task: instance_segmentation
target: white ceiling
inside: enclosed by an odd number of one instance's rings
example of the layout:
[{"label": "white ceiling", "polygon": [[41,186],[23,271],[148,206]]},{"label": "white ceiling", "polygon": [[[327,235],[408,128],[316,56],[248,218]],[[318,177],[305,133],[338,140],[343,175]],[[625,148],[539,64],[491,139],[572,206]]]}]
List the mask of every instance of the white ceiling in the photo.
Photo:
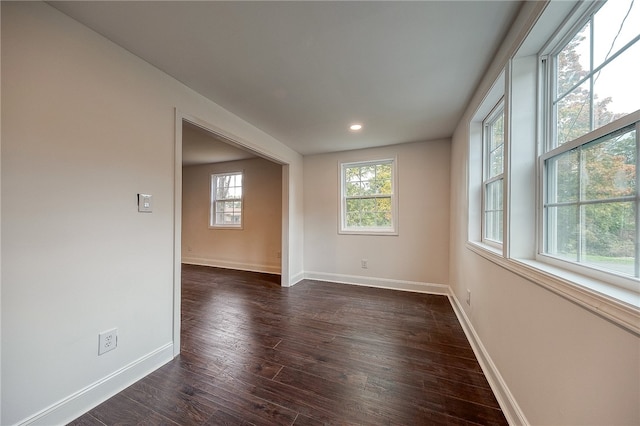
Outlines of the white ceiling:
[{"label": "white ceiling", "polygon": [[240,160],[257,157],[254,153],[235,146],[229,143],[206,130],[188,122],[183,122],[182,135],[182,162],[183,166],[188,166],[202,164],[207,164]]},{"label": "white ceiling", "polygon": [[[367,2],[300,1],[296,2],[149,1],[133,2],[67,1],[49,3],[135,54],[304,155],[450,137],[470,97],[519,8],[520,1],[478,1]],[[358,133],[349,132],[348,124],[360,121],[365,127]]]}]

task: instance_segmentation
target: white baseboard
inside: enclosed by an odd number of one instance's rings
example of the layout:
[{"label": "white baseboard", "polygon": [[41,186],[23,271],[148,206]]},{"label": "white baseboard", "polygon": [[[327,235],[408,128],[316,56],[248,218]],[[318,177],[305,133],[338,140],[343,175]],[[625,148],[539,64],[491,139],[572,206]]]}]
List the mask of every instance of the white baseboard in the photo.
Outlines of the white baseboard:
[{"label": "white baseboard", "polygon": [[220,260],[216,259],[210,259],[191,257],[183,257],[181,261],[182,263],[186,264],[202,266],[207,266],[246,271],[274,274],[281,274],[281,265],[252,264],[248,263]]},{"label": "white baseboard", "polygon": [[370,277],[338,274],[315,272],[308,271],[303,274],[305,279],[324,281],[346,284],[357,285],[397,290],[446,295],[450,294],[449,286],[445,285],[420,282],[409,281]]},{"label": "white baseboard", "polygon": [[289,286],[294,286],[294,285],[299,283],[300,282],[305,278],[305,276],[304,272],[301,272],[295,275],[296,276],[291,277]]},{"label": "white baseboard", "polygon": [[168,362],[173,358],[173,343],[169,343],[161,347],[88,386],[32,416],[16,424],[19,425],[40,425],[44,426],[66,424],[98,405]]},{"label": "white baseboard", "polygon": [[452,291],[449,295],[450,301],[456,315],[471,345],[476,357],[507,420],[510,425],[520,425],[527,426],[529,423],[525,416],[488,353],[475,330],[456,296]]}]

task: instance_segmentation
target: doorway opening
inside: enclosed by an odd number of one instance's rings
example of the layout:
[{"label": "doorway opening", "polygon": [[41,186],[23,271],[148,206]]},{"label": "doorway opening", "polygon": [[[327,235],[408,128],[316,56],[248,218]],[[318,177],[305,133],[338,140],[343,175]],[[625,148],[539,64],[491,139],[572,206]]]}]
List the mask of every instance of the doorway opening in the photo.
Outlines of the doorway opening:
[{"label": "doorway opening", "polygon": [[[289,165],[250,145],[204,121],[176,111],[176,121],[174,227],[174,357],[180,353],[180,331],[181,281],[182,263],[275,274],[279,274],[283,286],[288,285],[288,171]],[[236,201],[236,219],[240,219],[242,225],[233,227],[216,226],[212,197],[215,192],[215,176],[241,174],[242,190],[241,204]]]}]

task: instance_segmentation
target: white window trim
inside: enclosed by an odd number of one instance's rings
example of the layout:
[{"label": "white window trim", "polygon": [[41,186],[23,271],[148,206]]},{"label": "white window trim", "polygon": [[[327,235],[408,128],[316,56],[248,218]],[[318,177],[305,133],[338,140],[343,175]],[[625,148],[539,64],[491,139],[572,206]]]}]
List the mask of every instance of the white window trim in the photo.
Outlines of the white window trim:
[{"label": "white window trim", "polygon": [[[552,106],[553,94],[555,90],[556,68],[551,61],[580,30],[602,6],[605,2],[581,2],[575,7],[556,31],[548,40],[541,50],[538,61],[540,65],[539,114],[541,125],[541,140],[538,144],[539,148],[536,180],[538,197],[536,201],[537,227],[537,247],[535,260],[556,267],[565,269],[569,272],[579,274],[595,280],[607,282],[612,286],[616,286],[636,292],[640,292],[640,282],[637,278],[627,277],[617,273],[603,270],[588,264],[573,262],[545,253],[546,228],[544,210],[547,189],[546,184],[545,161],[560,154],[567,152],[632,124],[640,120],[640,110],[631,113],[613,122],[591,131],[572,141],[557,146],[555,142],[556,130],[554,125],[556,112],[556,107]],[[598,67],[599,69],[614,60],[619,54],[630,46],[632,41]],[[592,75],[596,70],[589,70]]]},{"label": "white window trim", "polygon": [[[488,91],[469,122],[469,141],[467,153],[467,195],[469,219],[467,233],[467,242],[499,255],[503,255],[506,247],[506,228],[503,229],[503,244],[492,244],[484,240],[484,173],[485,154],[484,143],[485,135],[484,124],[486,119],[500,103],[504,101],[505,121],[505,133],[507,128],[507,100],[505,96],[506,71],[502,70]],[[508,165],[507,161],[508,145],[507,135],[505,134],[505,153],[503,174],[505,183],[507,181]],[[505,212],[508,205],[508,193],[503,189],[503,208]],[[503,223],[505,226],[507,221],[503,219]]]},{"label": "white window trim", "polygon": [[[397,157],[350,162],[340,162],[338,167],[339,179],[339,196],[338,233],[346,235],[377,235],[396,236],[399,234],[398,229],[398,187],[397,170],[398,166]],[[370,228],[352,228],[346,227],[346,204],[345,169],[350,167],[357,166],[377,164],[390,163],[392,171],[392,191],[391,195],[392,215],[392,223],[390,229]]]},{"label": "white window trim", "polygon": [[[244,203],[245,190],[244,169],[239,171],[234,171],[218,173],[212,173],[210,176],[210,189],[209,193],[210,199],[209,222],[209,229],[229,229],[242,230],[244,227],[244,212],[245,202]],[[239,200],[242,203],[240,224],[219,224],[215,223],[215,202],[217,201],[214,195],[215,191],[214,182],[215,178],[219,176],[237,175],[239,173],[242,177],[242,195]]]},{"label": "white window trim", "polygon": [[[512,175],[518,171],[512,171],[510,154],[505,160],[505,180],[508,190],[505,194],[504,208],[506,212],[504,242],[501,250],[483,243],[481,239],[480,218],[478,214],[481,210],[479,197],[483,175],[478,161],[483,158],[478,147],[482,131],[480,122],[487,113],[490,102],[496,103],[501,86],[505,88],[505,130],[509,139],[515,130],[511,118],[520,115],[510,113],[513,104],[511,75],[504,86],[504,71],[501,71],[494,83],[485,93],[484,98],[470,120],[467,159],[467,195],[469,216],[466,248],[479,256],[532,283],[548,290],[640,336],[640,292],[614,285],[605,280],[590,277],[538,260],[538,247],[536,239],[542,234],[538,209],[532,205],[534,219],[531,223],[537,228],[529,241],[529,236],[522,242],[515,240],[511,230],[512,190],[521,192],[522,188],[515,188]],[[591,6],[585,2],[570,3],[561,1],[552,1],[537,9],[530,19],[536,24],[519,43],[512,46],[505,69],[510,70],[513,61],[528,58],[535,52],[543,52],[562,36],[554,29],[575,25],[582,13]],[[539,98],[534,100],[535,106],[527,104],[523,107],[532,109],[531,113],[537,117],[535,125],[531,127],[530,118],[526,118],[527,123],[516,122],[519,141],[526,140],[526,146],[539,146],[546,128],[539,123],[546,118],[540,108],[545,95],[541,89],[540,73],[538,69],[535,73],[536,84],[525,90],[533,90]],[[531,180],[535,194],[530,202],[537,204],[541,198],[539,172],[539,152],[536,160],[532,154],[533,170],[525,180]],[[522,111],[522,102],[518,101],[517,111]],[[534,59],[535,67],[539,67],[539,61]],[[520,175],[517,183],[522,183],[523,179]],[[567,16],[562,20],[561,15]]]},{"label": "white window trim", "polygon": [[583,307],[618,324],[635,333],[640,335],[640,295],[636,292],[612,285],[606,282],[591,278],[539,261],[528,259],[513,259],[505,257],[500,253],[490,249],[485,245],[470,241],[465,245],[468,249],[499,266],[519,276],[553,292]]},{"label": "white window trim", "polygon": [[[640,109],[622,118],[597,129],[573,141],[562,145],[540,156],[538,167],[540,194],[538,213],[538,224],[540,231],[536,260],[558,267],[601,281],[610,282],[612,286],[616,286],[636,292],[640,292],[640,281],[636,278],[629,277],[604,270],[591,265],[568,261],[548,254],[544,252],[544,219],[543,208],[545,201],[546,175],[544,167],[545,161],[560,154],[571,150],[640,121]],[[640,124],[635,124],[636,132],[640,135]]]},{"label": "white window trim", "polygon": [[[505,183],[505,167],[507,151],[507,141],[506,134],[503,135],[503,169],[501,174],[488,178],[488,170],[490,161],[488,148],[489,134],[489,127],[501,113],[503,116],[503,120],[506,124],[505,105],[504,95],[496,104],[491,111],[482,122],[482,171],[483,179],[482,183],[481,206],[482,213],[481,224],[481,241],[486,244],[500,250],[502,249],[504,241],[505,203],[506,186]],[[486,200],[486,189],[489,184],[496,181],[502,181],[503,213],[503,242],[487,238],[486,234]],[[503,132],[503,134],[506,129],[506,125]]]}]

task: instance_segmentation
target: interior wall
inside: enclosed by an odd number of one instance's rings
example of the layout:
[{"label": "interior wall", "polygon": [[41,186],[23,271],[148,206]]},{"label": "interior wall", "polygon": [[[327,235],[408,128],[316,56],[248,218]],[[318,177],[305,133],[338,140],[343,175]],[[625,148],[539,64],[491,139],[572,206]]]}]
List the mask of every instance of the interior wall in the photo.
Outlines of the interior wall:
[{"label": "interior wall", "polygon": [[[449,186],[450,140],[435,141],[395,145],[386,147],[308,156],[304,156],[304,165],[305,273],[317,277],[348,282],[370,278],[392,281],[408,281],[417,283],[448,284]],[[397,185],[399,205],[399,236],[352,235],[338,234],[339,210],[339,163],[390,158],[397,157]],[[368,259],[368,269],[361,269],[361,259]]]},{"label": "interior wall", "polygon": [[472,304],[460,303],[529,424],[640,424],[640,338],[629,331],[479,256],[466,247],[468,224],[468,199],[467,188],[469,121],[491,85],[505,65],[512,51],[527,34],[543,4],[529,3],[523,10],[513,29],[505,40],[453,136],[451,162],[451,211],[457,213],[452,215],[450,241],[451,246],[450,285],[458,300],[465,301],[467,289],[472,291]]},{"label": "interior wall", "polygon": [[[182,220],[182,258],[184,263],[206,265],[271,273],[280,273],[282,214],[282,166],[262,158],[183,167]],[[243,171],[243,229],[209,228],[210,196],[210,176],[215,173],[236,172]]]},{"label": "interior wall", "polygon": [[[266,151],[298,174],[302,167],[302,156],[155,68],[42,2],[2,2],[1,48],[2,118],[1,182],[2,186],[1,238],[2,264],[1,348],[2,424],[13,424],[49,415],[49,423],[64,423],[109,395],[103,389],[112,382],[114,392],[157,366],[148,364],[150,357],[160,353],[162,363],[172,356],[174,245],[175,114],[176,108],[218,127],[258,152]],[[98,332],[118,327],[118,349],[97,357]],[[297,250],[302,245],[302,218],[289,218],[287,249]],[[153,194],[153,213],[137,213],[137,193]],[[291,275],[301,275],[302,252],[285,252]],[[297,182],[283,182],[293,200],[301,199]],[[70,406],[67,417],[54,416]],[[289,214],[302,214],[294,204]],[[131,369],[136,365],[144,365],[142,370]]]}]

